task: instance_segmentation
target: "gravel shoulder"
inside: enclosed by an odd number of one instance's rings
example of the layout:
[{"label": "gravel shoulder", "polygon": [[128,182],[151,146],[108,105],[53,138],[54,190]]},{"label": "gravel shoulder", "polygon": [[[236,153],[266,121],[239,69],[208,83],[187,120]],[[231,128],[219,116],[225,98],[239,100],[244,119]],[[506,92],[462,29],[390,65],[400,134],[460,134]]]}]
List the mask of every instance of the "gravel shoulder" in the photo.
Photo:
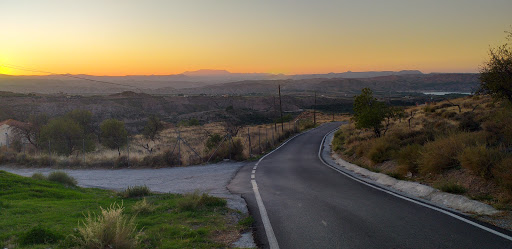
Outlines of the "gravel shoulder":
[{"label": "gravel shoulder", "polygon": [[82,187],[91,187],[118,190],[123,190],[129,186],[144,185],[148,186],[152,191],[164,193],[186,193],[196,191],[205,192],[215,196],[227,199],[229,208],[235,209],[247,214],[247,208],[244,200],[238,195],[231,194],[226,187],[237,172],[245,163],[235,162],[228,162],[202,166],[196,166],[154,169],[64,169],[42,168],[18,168],[14,166],[0,166],[1,170],[24,176],[30,176],[34,173],[40,173],[47,174],[53,171],[60,170],[67,173],[78,181],[78,185]]}]

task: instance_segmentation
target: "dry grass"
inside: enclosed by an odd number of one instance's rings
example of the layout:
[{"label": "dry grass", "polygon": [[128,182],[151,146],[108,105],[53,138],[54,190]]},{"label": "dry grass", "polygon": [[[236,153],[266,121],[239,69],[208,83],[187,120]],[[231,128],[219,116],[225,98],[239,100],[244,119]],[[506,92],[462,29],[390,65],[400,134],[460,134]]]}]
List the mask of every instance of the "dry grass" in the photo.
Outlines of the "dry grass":
[{"label": "dry grass", "polygon": [[89,214],[86,216],[81,226],[78,227],[79,236],[74,237],[81,248],[95,249],[100,248],[109,248],[130,249],[135,248],[139,245],[142,233],[136,229],[136,225],[134,221],[134,217],[128,217],[123,214],[124,208],[120,205],[114,204],[105,209],[101,208],[101,214],[97,215],[97,216]]}]

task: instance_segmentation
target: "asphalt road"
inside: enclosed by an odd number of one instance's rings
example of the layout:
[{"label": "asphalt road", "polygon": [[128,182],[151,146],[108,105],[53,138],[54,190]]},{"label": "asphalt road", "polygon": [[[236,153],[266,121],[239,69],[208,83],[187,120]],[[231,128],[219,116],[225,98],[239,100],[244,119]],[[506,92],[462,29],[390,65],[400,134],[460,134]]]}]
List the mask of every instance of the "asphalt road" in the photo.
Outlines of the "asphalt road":
[{"label": "asphalt road", "polygon": [[[337,172],[323,164],[318,157],[318,150],[324,135],[341,123],[330,123],[297,137],[261,161],[255,173],[255,179],[271,225],[280,248],[433,248],[512,248],[512,242],[496,235],[442,213],[391,195],[360,183]],[[241,169],[228,187],[233,192],[241,194],[248,203],[249,210],[256,220],[255,229],[256,242],[263,248],[269,247],[267,238],[250,180],[254,162]]]}]

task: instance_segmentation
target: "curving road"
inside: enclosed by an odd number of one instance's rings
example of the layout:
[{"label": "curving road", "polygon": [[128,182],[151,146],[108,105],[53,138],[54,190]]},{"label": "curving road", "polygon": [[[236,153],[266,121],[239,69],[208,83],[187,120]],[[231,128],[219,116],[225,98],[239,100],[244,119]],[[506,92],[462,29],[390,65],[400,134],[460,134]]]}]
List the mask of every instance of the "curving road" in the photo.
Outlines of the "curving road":
[{"label": "curving road", "polygon": [[[254,163],[244,166],[237,174],[228,187],[233,192],[240,194],[246,199],[250,211],[256,219],[255,228],[255,238],[262,248],[275,248],[276,244],[268,243],[274,238],[267,238],[267,234],[275,238],[279,248],[455,248],[512,248],[512,241],[437,211],[394,196],[358,182],[328,167],[321,162],[318,156],[319,147],[325,134],[337,127],[341,123],[330,123],[297,137],[262,160],[254,172],[254,179],[265,210],[261,213],[251,179]],[[273,234],[264,228],[265,213],[267,213]],[[485,225],[491,229],[511,235],[509,233],[494,227]]]}]

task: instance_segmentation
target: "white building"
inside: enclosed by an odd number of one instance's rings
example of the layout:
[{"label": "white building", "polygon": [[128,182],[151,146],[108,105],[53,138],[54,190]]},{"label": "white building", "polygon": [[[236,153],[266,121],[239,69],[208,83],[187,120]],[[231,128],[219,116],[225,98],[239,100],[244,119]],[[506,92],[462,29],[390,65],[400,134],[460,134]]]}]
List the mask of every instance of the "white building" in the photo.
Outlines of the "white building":
[{"label": "white building", "polygon": [[20,137],[19,129],[25,128],[30,124],[10,119],[0,122],[0,146],[8,145],[14,141],[14,139],[18,139],[25,140],[25,139]]}]

